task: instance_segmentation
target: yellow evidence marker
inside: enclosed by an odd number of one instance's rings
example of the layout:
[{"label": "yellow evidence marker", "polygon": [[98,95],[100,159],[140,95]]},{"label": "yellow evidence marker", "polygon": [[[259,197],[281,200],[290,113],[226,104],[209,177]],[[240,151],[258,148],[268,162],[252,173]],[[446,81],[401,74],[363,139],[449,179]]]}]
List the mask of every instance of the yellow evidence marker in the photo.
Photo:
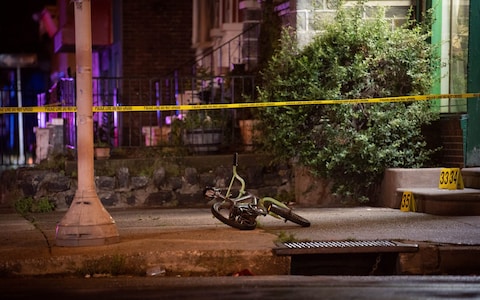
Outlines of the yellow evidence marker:
[{"label": "yellow evidence marker", "polygon": [[456,190],[457,189],[464,189],[464,186],[463,179],[461,174],[461,170],[458,168],[442,168],[441,171],[439,181],[439,188],[442,189]]},{"label": "yellow evidence marker", "polygon": [[402,197],[400,210],[406,212],[410,211],[414,212],[417,211],[416,203],[414,197],[413,193],[409,191],[405,191],[404,193],[403,191]]}]

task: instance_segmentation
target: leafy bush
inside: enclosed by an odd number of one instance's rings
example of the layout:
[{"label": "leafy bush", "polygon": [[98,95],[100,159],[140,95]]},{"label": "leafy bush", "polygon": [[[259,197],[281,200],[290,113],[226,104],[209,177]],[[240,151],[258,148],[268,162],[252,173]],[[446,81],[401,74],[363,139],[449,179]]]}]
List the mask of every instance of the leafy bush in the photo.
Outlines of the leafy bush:
[{"label": "leafy bush", "polygon": [[123,255],[119,254],[112,254],[114,255],[105,256],[98,258],[93,259],[85,260],[82,265],[75,273],[83,277],[88,276],[100,275],[109,276],[131,275],[136,276],[141,276],[145,274],[144,266],[145,262],[141,256],[137,257],[127,257]]},{"label": "leafy bush", "polygon": [[338,100],[338,104],[272,107],[263,108],[259,112],[262,120],[265,146],[280,159],[296,158],[300,164],[304,165],[320,176],[334,181],[333,192],[364,202],[374,199],[385,169],[392,167],[420,167],[425,165],[436,149],[428,149],[421,128],[438,118],[439,114],[433,110],[429,101],[376,103],[341,103],[342,99],[354,99],[425,94],[429,92],[433,82],[434,69],[439,66],[432,47],[427,41],[429,36],[421,25],[410,22],[401,27],[393,29],[383,16],[383,10],[379,8],[376,18],[362,19],[363,7],[361,3],[348,8],[340,7],[333,22],[326,25],[322,34],[315,37],[311,43],[301,49],[286,29],[282,35],[281,44],[262,73],[264,85],[259,89],[259,102],[331,99]]},{"label": "leafy bush", "polygon": [[23,216],[27,215],[31,213],[45,213],[54,211],[56,205],[47,198],[49,197],[43,197],[35,201],[32,197],[24,197],[26,198],[21,198],[15,201],[14,204],[15,211]]}]

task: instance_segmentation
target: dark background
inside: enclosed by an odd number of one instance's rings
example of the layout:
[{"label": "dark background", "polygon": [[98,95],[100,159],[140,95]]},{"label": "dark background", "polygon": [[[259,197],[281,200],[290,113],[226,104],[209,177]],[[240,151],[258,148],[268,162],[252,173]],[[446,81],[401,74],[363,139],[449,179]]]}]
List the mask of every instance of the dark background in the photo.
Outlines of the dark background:
[{"label": "dark background", "polygon": [[41,12],[45,5],[56,5],[56,0],[11,0],[2,2],[2,7],[0,10],[0,53],[40,53],[44,51],[46,36],[40,36],[39,31],[39,24],[32,17],[34,13]]}]

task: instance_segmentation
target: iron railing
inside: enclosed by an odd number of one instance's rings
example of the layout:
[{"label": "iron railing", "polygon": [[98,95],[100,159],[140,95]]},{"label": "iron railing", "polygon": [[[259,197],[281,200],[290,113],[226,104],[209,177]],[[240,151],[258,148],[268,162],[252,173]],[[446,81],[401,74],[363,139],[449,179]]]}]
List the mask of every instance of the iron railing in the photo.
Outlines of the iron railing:
[{"label": "iron railing", "polygon": [[167,73],[165,77],[194,77],[201,76],[202,72],[215,75],[224,75],[230,72],[236,66],[240,67],[245,71],[249,71],[253,70],[257,67],[258,53],[258,49],[257,45],[261,27],[260,23],[246,23],[245,28],[242,32],[223,44],[218,45],[206,51],[201,55],[178,66],[174,70]]},{"label": "iron railing", "polygon": [[[210,77],[168,77],[153,79],[94,78],[94,90],[93,97],[94,105],[121,106],[147,105],[151,106],[168,105],[190,105],[214,103],[235,103],[251,101],[255,98],[255,76],[212,76]],[[115,147],[162,146],[183,145],[172,137],[175,122],[187,123],[189,111],[174,110],[176,111],[158,111],[136,112],[132,111],[122,112],[109,112],[95,113],[94,120],[100,126],[108,126],[107,131],[113,133],[108,142]],[[238,120],[241,116],[241,110],[224,109],[216,112],[203,112],[206,117],[212,118],[216,117],[223,121],[221,128],[225,134],[222,139],[227,144],[240,144],[241,139],[238,133]]]},{"label": "iron railing", "polygon": [[[180,77],[146,78],[93,78],[93,106],[178,105],[195,105],[201,103],[235,103],[251,101],[255,98],[255,76],[238,76]],[[235,148],[239,152],[252,148],[252,144],[246,145],[240,134],[239,120],[247,109],[221,109],[213,111],[203,111],[203,118],[217,118],[222,122],[220,143],[214,142],[206,133],[200,141],[207,144],[208,148],[200,148],[190,145],[184,136],[173,136],[174,123],[186,122],[189,111],[146,111],[98,112],[94,113],[94,128],[102,127],[110,134],[106,139],[112,148],[125,147],[182,147],[194,154],[206,149],[217,153]],[[63,141],[62,145],[46,145],[53,150],[63,152],[67,148],[75,150],[77,146],[76,122],[75,113],[30,113],[28,118],[35,121],[25,127],[25,140],[29,142],[25,149],[27,157],[32,158],[28,163],[36,162],[37,144],[34,131],[55,124],[63,124],[62,129]],[[2,139],[0,161],[0,165],[17,165],[19,155],[18,114],[0,114],[0,121],[2,121]],[[38,94],[38,106],[75,106],[75,83],[73,79],[63,79],[53,88],[45,93]],[[16,106],[12,101],[8,106]],[[11,146],[5,142],[12,140]]]}]

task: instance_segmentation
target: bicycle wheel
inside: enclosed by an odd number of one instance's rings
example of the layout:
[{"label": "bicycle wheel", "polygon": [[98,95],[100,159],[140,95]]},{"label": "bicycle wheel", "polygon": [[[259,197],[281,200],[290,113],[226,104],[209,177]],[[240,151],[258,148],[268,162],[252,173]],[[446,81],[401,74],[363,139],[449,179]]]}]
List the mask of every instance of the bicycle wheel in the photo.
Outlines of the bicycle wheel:
[{"label": "bicycle wheel", "polygon": [[212,214],[220,221],[225,224],[237,229],[244,230],[251,230],[255,229],[257,224],[254,217],[253,220],[244,218],[239,214],[234,211],[232,212],[235,208],[231,208],[231,204],[223,202],[217,202],[212,205],[211,210]]},{"label": "bicycle wheel", "polygon": [[310,222],[306,219],[293,212],[292,209],[288,208],[280,207],[270,202],[270,206],[269,211],[270,211],[275,214],[284,218],[303,227],[308,227],[310,226]]}]

